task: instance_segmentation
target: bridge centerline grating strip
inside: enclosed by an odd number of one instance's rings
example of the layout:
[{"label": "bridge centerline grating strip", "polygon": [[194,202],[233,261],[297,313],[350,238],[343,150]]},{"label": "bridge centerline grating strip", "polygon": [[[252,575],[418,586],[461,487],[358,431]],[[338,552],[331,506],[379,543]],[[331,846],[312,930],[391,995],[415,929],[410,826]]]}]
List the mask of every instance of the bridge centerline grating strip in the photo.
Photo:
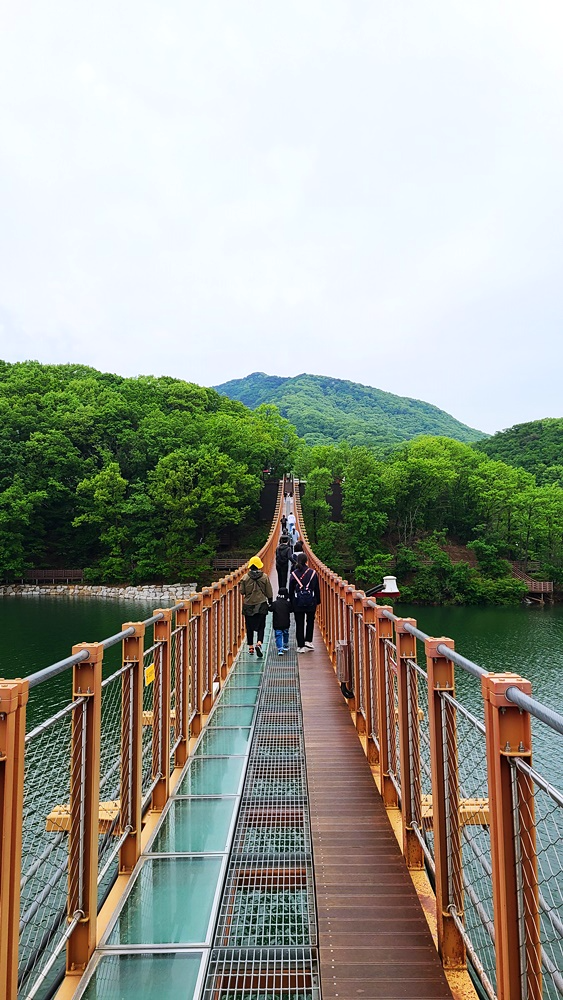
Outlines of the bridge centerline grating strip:
[{"label": "bridge centerline grating strip", "polygon": [[316,913],[304,743],[297,657],[294,651],[279,658],[274,647],[269,651],[261,688],[243,791],[204,989],[204,1000],[266,1000],[320,1000],[320,986],[317,949]]}]

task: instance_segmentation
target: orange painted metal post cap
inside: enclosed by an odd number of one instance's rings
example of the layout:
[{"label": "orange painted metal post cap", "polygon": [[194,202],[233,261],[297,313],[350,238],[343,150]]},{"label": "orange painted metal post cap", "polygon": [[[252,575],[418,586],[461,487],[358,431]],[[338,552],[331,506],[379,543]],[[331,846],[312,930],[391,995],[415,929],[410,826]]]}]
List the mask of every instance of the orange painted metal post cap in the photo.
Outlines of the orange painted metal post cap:
[{"label": "orange painted metal post cap", "polygon": [[532,690],[531,683],[515,673],[505,672],[505,673],[486,674],[482,679],[482,691],[484,699],[497,707],[505,707],[515,708],[514,704],[509,701],[506,697],[506,690],[511,687],[516,687],[525,694],[530,695]]},{"label": "orange painted metal post cap", "polygon": [[439,659],[443,654],[439,653],[437,647],[442,644],[452,650],[456,647],[453,639],[446,637],[433,637],[431,638],[427,638],[424,643],[426,656],[432,659]]}]

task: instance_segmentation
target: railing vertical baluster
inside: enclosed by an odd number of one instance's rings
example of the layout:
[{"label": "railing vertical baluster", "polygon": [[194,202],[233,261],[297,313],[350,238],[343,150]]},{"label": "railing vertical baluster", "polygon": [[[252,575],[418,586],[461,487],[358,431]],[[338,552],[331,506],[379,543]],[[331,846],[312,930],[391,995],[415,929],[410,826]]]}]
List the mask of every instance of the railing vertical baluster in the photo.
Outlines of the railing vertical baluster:
[{"label": "railing vertical baluster", "polygon": [[20,905],[20,884],[22,865],[22,840],[26,707],[29,689],[27,680],[18,679],[11,681],[2,679],[0,683],[0,994],[8,1000],[16,1000],[17,994]]},{"label": "railing vertical baluster", "polygon": [[129,665],[129,669],[123,674],[122,680],[121,755],[120,798],[121,830],[123,831],[129,826],[131,830],[120,848],[119,871],[126,874],[133,870],[141,852],[142,764],[143,716],[143,654],[145,627],[144,622],[130,623],[122,625],[123,630],[133,627],[136,633],[122,641],[122,662]]},{"label": "railing vertical baluster", "polygon": [[176,666],[176,724],[175,731],[176,735],[175,766],[179,768],[183,767],[188,758],[189,752],[190,684],[189,642],[188,638],[191,610],[190,605],[184,605],[176,609],[176,627],[181,629],[176,638],[177,661]]},{"label": "railing vertical baluster", "polygon": [[335,574],[332,580],[332,621],[333,643],[333,654],[332,658],[333,666],[336,662],[336,653],[337,643],[339,639],[344,638],[340,628],[340,578]]},{"label": "railing vertical baluster", "polygon": [[[443,637],[425,639],[425,651],[427,660],[429,729],[432,785],[432,805],[435,863],[435,885],[439,952],[444,968],[461,969],[467,966],[464,941],[452,917],[449,907],[454,905],[461,919],[463,912],[459,778],[455,709],[441,698],[441,692],[446,691],[454,698],[455,694],[454,664],[438,653],[437,648],[440,644],[454,650],[454,640]],[[449,729],[452,739],[446,738]]]},{"label": "railing vertical baluster", "polygon": [[202,617],[202,593],[197,593],[190,599],[190,616],[193,620],[193,630],[190,630],[189,657],[189,664],[191,676],[191,693],[190,700],[194,716],[192,721],[190,736],[196,737],[200,734],[202,726],[203,680],[203,640]]},{"label": "railing vertical baluster", "polygon": [[221,683],[220,677],[221,673],[221,653],[220,630],[220,583],[214,582],[211,587],[212,592],[211,621],[211,671],[210,669],[211,679],[212,704],[215,698],[214,687],[215,683]]},{"label": "railing vertical baluster", "polygon": [[[527,1000],[540,1000],[542,993],[541,957],[537,863],[533,787],[527,775],[516,772],[517,802],[514,801],[514,779],[512,759],[519,758],[531,764],[532,739],[530,715],[508,701],[505,693],[508,687],[515,687],[527,694],[531,695],[531,684],[517,675],[506,673],[485,675],[482,679],[485,714],[493,887],[497,989],[499,1000],[515,1000],[525,995]],[[518,842],[521,858],[517,858],[516,843]],[[525,982],[525,994],[520,986]],[[519,829],[515,831],[515,818]]]},{"label": "railing vertical baluster", "polygon": [[386,807],[396,807],[398,802],[396,789],[390,776],[390,748],[389,744],[390,720],[394,720],[394,705],[389,703],[389,697],[386,670],[386,656],[385,641],[392,641],[393,635],[393,623],[384,614],[393,610],[389,607],[377,606],[376,611],[377,688],[378,696],[378,709],[379,715],[378,726],[380,746],[379,761],[379,773],[381,794]]},{"label": "railing vertical baluster", "polygon": [[331,572],[325,580],[325,589],[323,619],[323,634],[331,661],[334,665],[335,660],[336,634],[334,608],[335,610],[335,589],[334,584],[335,576]]},{"label": "railing vertical baluster", "polygon": [[87,699],[72,714],[72,740],[71,747],[68,900],[68,919],[81,915],[67,942],[67,973],[81,975],[93,953],[96,943],[100,764],[101,742],[101,693],[103,646],[98,643],[82,643],[72,647],[73,654],[87,650],[89,658],[73,666],[73,700]]},{"label": "railing vertical baluster", "polygon": [[211,708],[213,699],[212,692],[213,685],[212,674],[212,623],[211,619],[212,615],[212,593],[210,588],[207,587],[202,589],[202,611],[201,620],[203,644],[203,656],[202,669],[204,685],[203,686],[203,698],[202,711],[204,715],[208,714]]},{"label": "railing vertical baluster", "polygon": [[319,567],[324,582],[323,595],[323,604],[321,610],[322,633],[325,641],[330,659],[333,663],[334,635],[333,612],[333,597],[334,593],[332,583],[332,574],[327,574]]},{"label": "railing vertical baluster", "polygon": [[325,569],[321,564],[316,564],[315,568],[318,574],[321,588],[321,606],[318,610],[318,624],[329,655],[332,659],[330,648],[331,644],[330,627],[330,616],[331,612],[330,597],[330,581]]},{"label": "railing vertical baluster", "polygon": [[154,623],[154,642],[161,644],[155,654],[155,662],[158,654],[159,667],[155,674],[155,684],[153,714],[153,758],[158,770],[153,772],[153,778],[160,778],[152,791],[151,808],[156,811],[162,811],[169,797],[170,770],[170,713],[171,691],[171,666],[170,661],[172,608],[168,609],[157,609],[153,614],[162,614],[163,618]]},{"label": "railing vertical baluster", "polygon": [[401,789],[401,806],[403,851],[408,867],[412,869],[421,869],[423,865],[423,855],[421,846],[412,826],[415,810],[415,798],[418,792],[420,798],[420,756],[417,684],[416,676],[409,665],[408,660],[416,661],[416,641],[413,635],[405,630],[406,623],[416,627],[416,620],[411,618],[399,618],[394,622],[397,654],[399,733]]},{"label": "railing vertical baluster", "polygon": [[376,688],[377,682],[376,664],[371,653],[372,641],[370,626],[375,627],[376,621],[376,608],[371,600],[363,599],[363,634],[364,654],[363,658],[365,682],[364,688],[365,694],[365,714],[367,742],[366,747],[366,756],[370,764],[377,764],[379,760],[379,752],[373,738],[374,721],[372,711],[372,705],[377,706],[377,696],[372,699],[372,691]]},{"label": "railing vertical baluster", "polygon": [[356,713],[358,702],[358,690],[356,686],[355,654],[354,631],[354,600],[355,588],[346,581],[343,594],[343,602],[344,635],[348,644],[349,650],[350,661],[352,672],[352,682],[354,686],[353,696],[347,700],[348,707],[351,713]]},{"label": "railing vertical baluster", "polygon": [[339,576],[336,581],[336,641],[345,641],[346,636],[343,609],[343,596],[345,583]]},{"label": "railing vertical baluster", "polygon": [[226,580],[226,677],[229,673],[234,659],[234,587],[233,576],[231,573]]},{"label": "railing vertical baluster", "polygon": [[220,582],[220,677],[221,685],[226,679],[228,671],[227,646],[227,581],[223,577]]},{"label": "railing vertical baluster", "polygon": [[360,632],[358,625],[358,616],[363,610],[362,602],[364,594],[350,587],[349,604],[351,614],[349,610],[350,630],[350,640],[352,644],[352,664],[354,699],[350,699],[355,710],[355,724],[358,734],[363,734],[365,730],[365,720],[362,710],[361,686],[362,680],[360,673],[362,667],[359,644]]},{"label": "railing vertical baluster", "polygon": [[243,599],[238,584],[244,575],[243,569],[241,566],[236,580],[237,586],[235,591],[236,595],[235,607],[236,611],[236,639],[235,654],[237,653],[243,641],[245,633],[245,629],[244,618],[242,612]]}]

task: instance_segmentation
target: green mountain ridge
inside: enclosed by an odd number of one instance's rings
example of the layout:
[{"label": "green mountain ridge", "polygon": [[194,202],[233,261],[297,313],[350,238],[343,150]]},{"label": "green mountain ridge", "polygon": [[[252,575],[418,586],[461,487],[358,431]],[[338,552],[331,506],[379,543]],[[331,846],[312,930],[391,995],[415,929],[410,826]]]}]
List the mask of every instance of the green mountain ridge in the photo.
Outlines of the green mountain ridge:
[{"label": "green mountain ridge", "polygon": [[309,445],[335,443],[345,440],[351,445],[393,446],[421,435],[446,436],[465,443],[477,442],[486,437],[481,431],[468,427],[441,409],[424,401],[394,395],[371,386],[335,378],[304,373],[294,377],[284,377],[255,372],[241,379],[234,379],[213,387],[216,391],[253,409],[264,403],[275,404],[282,415],[290,421]]},{"label": "green mountain ridge", "polygon": [[545,418],[540,420],[522,423],[496,433],[485,441],[478,442],[477,447],[491,458],[513,466],[522,468],[536,477],[538,483],[547,485],[553,483],[563,485],[563,418]]}]

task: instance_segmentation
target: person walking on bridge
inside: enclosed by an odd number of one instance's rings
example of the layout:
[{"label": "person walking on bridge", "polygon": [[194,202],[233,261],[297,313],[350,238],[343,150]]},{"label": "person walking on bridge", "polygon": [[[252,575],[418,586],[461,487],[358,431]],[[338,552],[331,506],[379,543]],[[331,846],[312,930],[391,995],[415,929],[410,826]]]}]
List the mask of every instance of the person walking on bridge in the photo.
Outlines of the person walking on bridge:
[{"label": "person walking on bridge", "polygon": [[286,588],[280,588],[276,600],[270,605],[270,609],[273,613],[273,626],[275,635],[275,639],[278,655],[283,655],[283,653],[289,650],[289,636],[291,607],[288,592]]},{"label": "person walking on bridge", "polygon": [[278,589],[287,588],[287,580],[290,563],[293,563],[291,546],[289,537],[283,533],[276,549],[275,559],[276,561],[276,569],[278,577]]},{"label": "person walking on bridge", "polygon": [[263,571],[263,563],[259,556],[254,556],[249,561],[249,569],[240,582],[240,591],[243,597],[243,605],[242,610],[245,618],[248,648],[250,654],[254,654],[254,633],[256,633],[256,654],[260,659],[263,655],[262,648],[267,613],[269,609],[269,605],[273,598],[273,592],[271,582]]},{"label": "person walking on bridge", "polygon": [[315,570],[307,565],[307,556],[303,551],[297,555],[295,568],[290,575],[289,594],[295,619],[296,631],[297,653],[304,653],[314,649],[313,642],[314,625],[316,609],[321,602],[319,579]]}]

